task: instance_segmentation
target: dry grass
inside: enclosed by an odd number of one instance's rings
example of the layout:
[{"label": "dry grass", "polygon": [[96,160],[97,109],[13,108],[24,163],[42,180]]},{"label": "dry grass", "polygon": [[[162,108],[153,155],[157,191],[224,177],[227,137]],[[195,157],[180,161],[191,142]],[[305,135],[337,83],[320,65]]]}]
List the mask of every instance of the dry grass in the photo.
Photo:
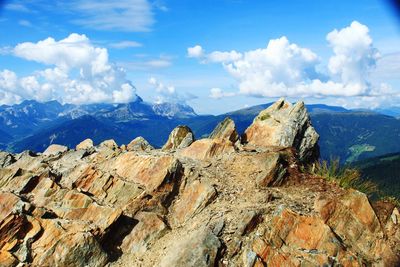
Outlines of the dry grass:
[{"label": "dry grass", "polygon": [[321,161],[313,164],[307,168],[308,172],[313,175],[321,177],[325,179],[338,185],[343,188],[352,188],[362,192],[369,196],[378,193],[378,188],[376,184],[369,180],[362,179],[359,170],[349,167],[341,167],[339,159],[332,159],[330,162],[326,161]]}]

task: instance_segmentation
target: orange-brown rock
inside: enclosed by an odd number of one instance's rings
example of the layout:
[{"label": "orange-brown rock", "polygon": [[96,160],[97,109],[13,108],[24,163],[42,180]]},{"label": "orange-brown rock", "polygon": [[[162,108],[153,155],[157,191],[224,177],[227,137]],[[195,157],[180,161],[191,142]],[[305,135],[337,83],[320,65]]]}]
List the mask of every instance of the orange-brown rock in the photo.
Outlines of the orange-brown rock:
[{"label": "orange-brown rock", "polygon": [[147,140],[140,136],[132,140],[126,147],[128,151],[146,151],[154,149],[148,142]]},{"label": "orange-brown rock", "polygon": [[228,154],[236,151],[232,143],[232,142],[224,140],[210,139],[200,139],[191,144],[190,146],[177,152],[179,156],[191,158],[201,160],[210,159],[218,156],[224,154]]},{"label": "orange-brown rock", "polygon": [[317,144],[319,137],[312,125],[307,111],[303,102],[299,102],[294,105],[282,99],[281,99],[266,109],[260,112],[251,125],[247,128],[243,137],[245,143],[256,146],[265,147],[275,146],[284,147],[295,147],[298,153],[300,161],[309,161],[316,160],[319,155],[319,149]]},{"label": "orange-brown rock", "polygon": [[206,182],[201,182],[197,180],[186,186],[180,198],[176,202],[172,209],[172,222],[177,225],[181,224],[185,222],[206,207],[209,202],[215,197],[216,191],[213,186]]},{"label": "orange-brown rock", "polygon": [[86,139],[81,142],[77,145],[75,149],[78,150],[84,150],[92,148],[94,145],[92,140],[88,138],[89,139]]},{"label": "orange-brown rock", "polygon": [[247,132],[247,144],[239,144],[233,121],[228,119],[220,124],[209,138],[194,142],[190,131],[175,130],[168,149],[149,149],[143,140],[139,139],[125,147],[118,148],[114,141],[107,141],[96,147],[85,146],[72,150],[55,150],[47,154],[37,154],[28,151],[14,155],[0,153],[0,266],[91,266],[95,267],[134,266],[233,266],[400,266],[400,213],[395,204],[379,202],[372,207],[368,198],[358,191],[343,188],[310,175],[301,164],[313,155],[313,146],[316,136],[302,104],[292,105],[282,100],[259,115]]},{"label": "orange-brown rock", "polygon": [[223,121],[219,123],[210,135],[209,138],[212,139],[219,139],[231,141],[233,143],[237,142],[240,138],[238,132],[236,131],[236,127],[234,121],[228,117],[223,120]]},{"label": "orange-brown rock", "polygon": [[43,153],[43,155],[49,156],[50,155],[56,155],[67,151],[68,149],[68,147],[56,144],[51,144]]},{"label": "orange-brown rock", "polygon": [[399,255],[396,255],[387,242],[383,240],[384,235],[383,230],[379,221],[365,194],[354,190],[350,190],[343,195],[337,198],[327,198],[320,196],[315,203],[315,209],[320,213],[321,217],[330,228],[334,231],[336,235],[340,237],[344,244],[369,262],[375,262],[387,266],[399,260]]},{"label": "orange-brown rock", "polygon": [[133,218],[139,222],[133,229],[131,233],[125,237],[122,243],[121,248],[123,252],[136,253],[145,253],[152,243],[153,243],[163,235],[167,231],[167,227],[161,218],[157,214],[146,212],[140,212]]},{"label": "orange-brown rock", "polygon": [[128,152],[116,158],[113,167],[118,175],[126,180],[134,182],[145,187],[148,192],[151,192],[158,188],[165,180],[173,179],[175,173],[181,166],[180,162],[172,156],[161,156],[157,157],[148,155],[138,155],[133,152]]}]

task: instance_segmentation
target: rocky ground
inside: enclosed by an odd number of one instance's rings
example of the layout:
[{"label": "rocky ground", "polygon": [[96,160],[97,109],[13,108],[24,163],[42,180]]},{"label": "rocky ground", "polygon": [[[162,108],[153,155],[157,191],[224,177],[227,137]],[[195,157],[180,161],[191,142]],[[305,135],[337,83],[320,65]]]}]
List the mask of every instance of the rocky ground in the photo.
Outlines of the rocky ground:
[{"label": "rocky ground", "polygon": [[312,266],[398,266],[400,262],[400,216],[398,208],[389,203],[382,202],[371,204],[364,194],[354,190],[345,190],[320,178],[302,172],[300,167],[318,158],[317,134],[312,127],[303,103],[293,105],[281,100],[257,116],[241,139],[230,119],[223,121],[208,138],[195,141],[190,129],[182,126],[175,129],[162,149],[155,149],[142,138],[136,138],[130,144],[119,147],[114,141],[108,140],[95,147],[90,140],[85,140],[74,149],[52,144],[42,155],[27,151],[16,155],[2,152],[0,158],[0,266]]}]

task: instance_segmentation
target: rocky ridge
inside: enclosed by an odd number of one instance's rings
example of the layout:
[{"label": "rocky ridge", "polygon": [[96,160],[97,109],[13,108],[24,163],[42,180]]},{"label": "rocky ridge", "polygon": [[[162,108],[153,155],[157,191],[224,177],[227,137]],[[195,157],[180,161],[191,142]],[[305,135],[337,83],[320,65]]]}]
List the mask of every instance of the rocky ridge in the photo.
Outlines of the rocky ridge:
[{"label": "rocky ridge", "polygon": [[384,202],[371,204],[364,194],[354,190],[346,190],[301,171],[301,165],[309,163],[318,156],[318,136],[313,129],[304,106],[301,102],[293,106],[281,99],[273,107],[262,112],[240,139],[233,121],[227,119],[218,126],[209,138],[195,140],[190,129],[180,126],[173,131],[163,149],[155,149],[142,138],[136,138],[130,144],[119,146],[112,140],[107,140],[95,147],[90,140],[85,140],[74,149],[52,145],[42,155],[27,151],[19,154],[0,153],[0,266],[312,266],[395,266],[400,264],[400,216],[398,207]]}]

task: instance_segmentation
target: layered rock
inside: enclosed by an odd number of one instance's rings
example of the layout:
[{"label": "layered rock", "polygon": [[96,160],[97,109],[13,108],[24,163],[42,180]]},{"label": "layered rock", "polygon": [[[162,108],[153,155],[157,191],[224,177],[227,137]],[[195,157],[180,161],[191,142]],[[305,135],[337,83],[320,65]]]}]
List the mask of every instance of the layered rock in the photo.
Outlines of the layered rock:
[{"label": "layered rock", "polygon": [[167,141],[162,148],[164,150],[173,150],[178,149],[185,148],[191,145],[194,141],[194,135],[192,131],[189,127],[185,126],[177,126],[170,134],[168,139]]},{"label": "layered rock", "polygon": [[246,130],[243,137],[244,141],[245,142],[251,145],[263,147],[277,146],[284,147],[294,147],[298,153],[299,161],[308,162],[318,159],[319,155],[318,141],[319,137],[312,125],[305,106],[303,102],[299,102],[294,105],[282,99],[281,99],[266,109],[260,112],[251,125]]},{"label": "layered rock", "polygon": [[[86,141],[75,150],[50,148],[49,153],[37,154],[28,151],[15,155],[3,153],[0,157],[0,266],[250,266],[398,266],[400,262],[400,209],[391,203],[379,202],[372,205],[364,194],[351,189],[342,189],[331,183],[302,171],[302,161],[306,155],[313,155],[313,139],[307,141],[307,129],[311,129],[301,107],[280,101],[269,111],[276,122],[272,128],[257,119],[247,131],[248,144],[240,145],[233,121],[227,119],[217,126],[210,138],[197,140],[189,145],[184,139],[192,132],[182,127],[173,134],[166,149],[151,149],[143,138],[138,138],[125,147],[119,147],[111,139],[94,148]],[[304,147],[289,147],[295,131]],[[275,135],[285,134],[282,141]],[[269,141],[256,138],[271,137]]]},{"label": "layered rock", "polygon": [[223,120],[223,121],[219,123],[210,135],[209,138],[212,139],[221,139],[231,141],[232,143],[236,143],[239,139],[240,137],[237,131],[236,132],[236,127],[234,121],[228,117]]},{"label": "layered rock", "polygon": [[78,150],[86,150],[91,148],[95,145],[94,144],[92,140],[88,138],[89,139],[86,139],[81,142],[77,145],[75,149]]},{"label": "layered rock", "polygon": [[148,142],[147,140],[140,136],[132,140],[126,147],[128,151],[146,151],[154,149]]}]

